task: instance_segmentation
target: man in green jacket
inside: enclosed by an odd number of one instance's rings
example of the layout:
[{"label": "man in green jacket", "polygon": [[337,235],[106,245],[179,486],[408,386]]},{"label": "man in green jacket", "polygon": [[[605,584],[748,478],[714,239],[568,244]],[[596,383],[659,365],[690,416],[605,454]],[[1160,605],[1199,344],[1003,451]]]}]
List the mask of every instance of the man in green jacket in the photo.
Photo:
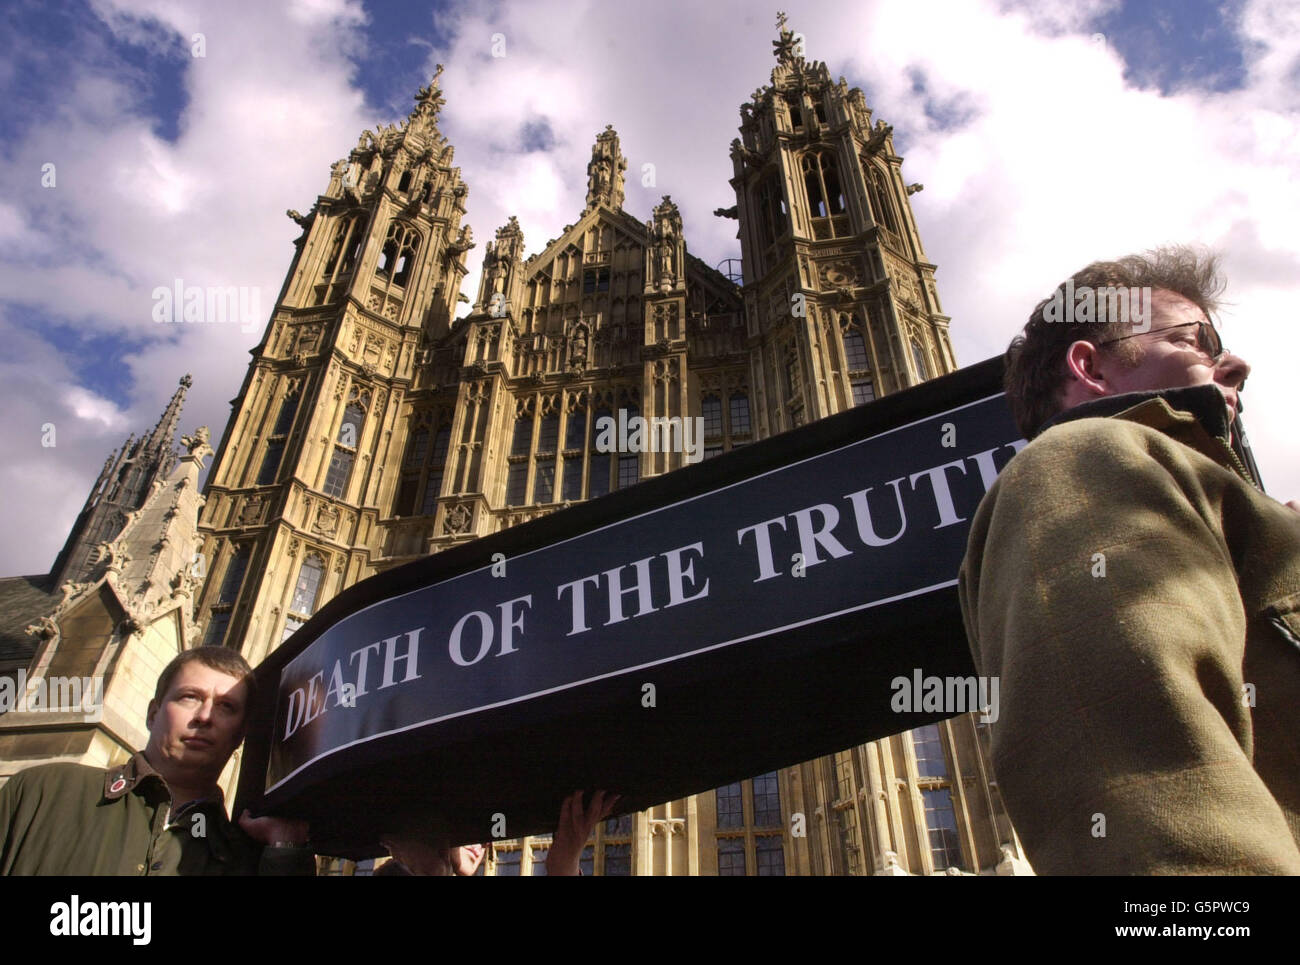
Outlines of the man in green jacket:
[{"label": "man in green jacket", "polygon": [[1232,438],[1248,365],[1224,349],[1210,320],[1221,286],[1214,259],[1182,247],[1087,266],[1040,304],[1008,351],[1007,398],[1029,444],[1013,458],[980,505],[973,522],[958,587],[970,645],[980,674],[1000,677],[1001,713],[991,732],[993,762],[1003,801],[1038,873],[1300,873],[1300,506],[1279,503],[1258,489]]},{"label": "man in green jacket", "polygon": [[0,875],[179,875],[314,874],[314,857],[304,846],[308,831],[304,822],[243,816],[238,829],[228,820],[218,781],[223,768],[244,737],[244,720],[252,683],[251,670],[239,653],[219,647],[205,647],[180,653],[162,672],[146,720],[150,735],[146,748],[122,765],[105,770],[74,764],[50,764],[18,772],[0,790]]}]

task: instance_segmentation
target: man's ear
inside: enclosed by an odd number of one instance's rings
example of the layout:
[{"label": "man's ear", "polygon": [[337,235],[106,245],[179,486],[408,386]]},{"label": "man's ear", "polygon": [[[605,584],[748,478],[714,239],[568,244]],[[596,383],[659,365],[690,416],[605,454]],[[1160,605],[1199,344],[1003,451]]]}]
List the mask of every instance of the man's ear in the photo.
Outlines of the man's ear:
[{"label": "man's ear", "polygon": [[1076,383],[1088,395],[1104,396],[1112,393],[1100,368],[1100,348],[1092,343],[1084,340],[1079,340],[1072,343],[1067,350],[1065,361],[1069,380]]},{"label": "man's ear", "polygon": [[146,720],[146,729],[151,729],[153,720],[159,708],[159,703],[157,699],[151,699],[147,707]]}]

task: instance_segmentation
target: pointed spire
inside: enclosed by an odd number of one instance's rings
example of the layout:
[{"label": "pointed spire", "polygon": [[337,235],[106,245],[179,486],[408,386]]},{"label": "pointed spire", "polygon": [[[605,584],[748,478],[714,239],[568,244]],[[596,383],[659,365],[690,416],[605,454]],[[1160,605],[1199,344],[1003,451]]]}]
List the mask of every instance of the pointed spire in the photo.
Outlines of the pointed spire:
[{"label": "pointed spire", "polygon": [[192,384],[192,376],[187,374],[180,379],[179,386],[167,406],[162,416],[152,431],[145,439],[144,450],[157,453],[170,453],[172,448],[187,390]]},{"label": "pointed spire", "polygon": [[607,125],[605,131],[597,135],[588,167],[589,180],[585,213],[600,204],[605,204],[615,209],[621,209],[624,199],[624,172],[627,167],[627,160],[621,153],[618,136],[611,125]]},{"label": "pointed spire", "polygon": [[516,217],[512,215],[506,225],[497,229],[495,242],[488,242],[485,250],[484,265],[480,289],[480,300],[475,304],[473,312],[486,311],[496,317],[504,317],[508,311],[512,282],[512,274],[521,261],[524,249],[524,236]]}]

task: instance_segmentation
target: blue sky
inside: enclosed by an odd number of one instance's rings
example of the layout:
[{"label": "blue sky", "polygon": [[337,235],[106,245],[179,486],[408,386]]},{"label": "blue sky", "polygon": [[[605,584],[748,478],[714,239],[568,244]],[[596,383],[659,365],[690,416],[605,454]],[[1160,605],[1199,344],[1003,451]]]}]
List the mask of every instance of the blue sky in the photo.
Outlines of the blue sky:
[{"label": "blue sky", "polygon": [[[654,187],[629,177],[626,210],[644,220],[665,192],[681,205],[689,249],[711,264],[738,253],[733,224],[709,213],[733,203],[727,145],[736,134],[739,105],[769,77],[775,13],[748,0],[656,4],[537,0],[527,3],[119,0],[53,3],[18,0],[0,10],[0,377],[1,431],[8,458],[0,468],[0,573],[46,571],[103,460],[130,433],[151,426],[184,371],[195,373],[183,429],[207,423],[219,437],[260,333],[237,326],[157,326],[150,317],[152,289],[173,283],[256,286],[266,315],[283,280],[297,232],[284,209],[307,210],[362,129],[403,118],[437,62],[445,64],[442,127],[470,188],[468,220],[478,240],[464,293],[473,300],[485,240],[511,215],[518,215],[531,254],[575,219],[583,206],[586,160],[596,133],[613,123],[633,171],[655,164]],[[1300,11],[1283,0],[1240,0],[1228,3],[990,0],[951,3],[830,1],[782,4],[812,56],[863,89],[876,115],[894,126],[906,178],[926,185],[912,201],[963,365],[1000,352],[1039,296],[1084,263],[1171,241],[1197,241],[1223,250],[1230,283],[1225,340],[1254,364],[1246,413],[1267,483],[1282,498],[1300,497],[1289,370],[1300,340],[1289,321],[1300,290]],[[46,422],[59,428],[54,449],[39,445]],[[44,164],[55,164],[56,186],[40,186]],[[496,34],[505,38],[506,57],[489,54]],[[194,56],[194,34],[203,34],[203,57]]]}]

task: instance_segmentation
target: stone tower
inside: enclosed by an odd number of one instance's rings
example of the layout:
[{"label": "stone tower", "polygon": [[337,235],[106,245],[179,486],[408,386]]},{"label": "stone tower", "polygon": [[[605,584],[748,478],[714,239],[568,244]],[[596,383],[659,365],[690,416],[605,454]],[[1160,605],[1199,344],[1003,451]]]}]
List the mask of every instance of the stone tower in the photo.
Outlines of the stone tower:
[{"label": "stone tower", "polygon": [[[738,218],[751,379],[756,387],[758,437],[769,436],[954,370],[956,365],[934,278],[935,266],[926,259],[908,199],[921,185],[905,186],[890,126],[873,118],[861,90],[832,80],[825,63],[805,59],[802,36],[789,29],[780,13],[771,79],[742,106],[740,136],[731,145],[737,205],[714,214]],[[695,814],[702,825],[701,866],[719,874],[846,874],[1023,873],[1028,868],[990,776],[987,729],[968,714],[695,796]],[[801,816],[804,839],[790,829],[793,815]],[[783,847],[775,846],[779,818]]]},{"label": "stone tower", "polygon": [[756,341],[753,363],[755,380],[769,386],[759,399],[759,429],[766,434],[790,428],[956,369],[945,315],[940,311],[933,266],[926,259],[908,197],[922,186],[905,186],[890,126],[873,118],[861,90],[832,80],[825,63],[804,58],[802,36],[788,29],[781,14],[770,83],[757,89],[741,110],[741,136],[731,143],[737,207],[717,214],[738,216],[749,336]]},{"label": "stone tower", "polygon": [[405,122],[364,132],[349,156],[334,164],[327,188],[306,216],[287,212],[304,229],[261,344],[257,346],[211,472],[202,528],[210,575],[200,605],[206,627],[204,643],[239,647],[254,664],[310,617],[320,602],[375,570],[376,558],[386,555],[380,528],[397,498],[410,397],[428,386],[424,363],[447,334],[465,271],[464,254],[472,245],[469,229],[460,226],[467,189],[435,122],[444,99],[436,77],[417,93],[415,107]]}]

